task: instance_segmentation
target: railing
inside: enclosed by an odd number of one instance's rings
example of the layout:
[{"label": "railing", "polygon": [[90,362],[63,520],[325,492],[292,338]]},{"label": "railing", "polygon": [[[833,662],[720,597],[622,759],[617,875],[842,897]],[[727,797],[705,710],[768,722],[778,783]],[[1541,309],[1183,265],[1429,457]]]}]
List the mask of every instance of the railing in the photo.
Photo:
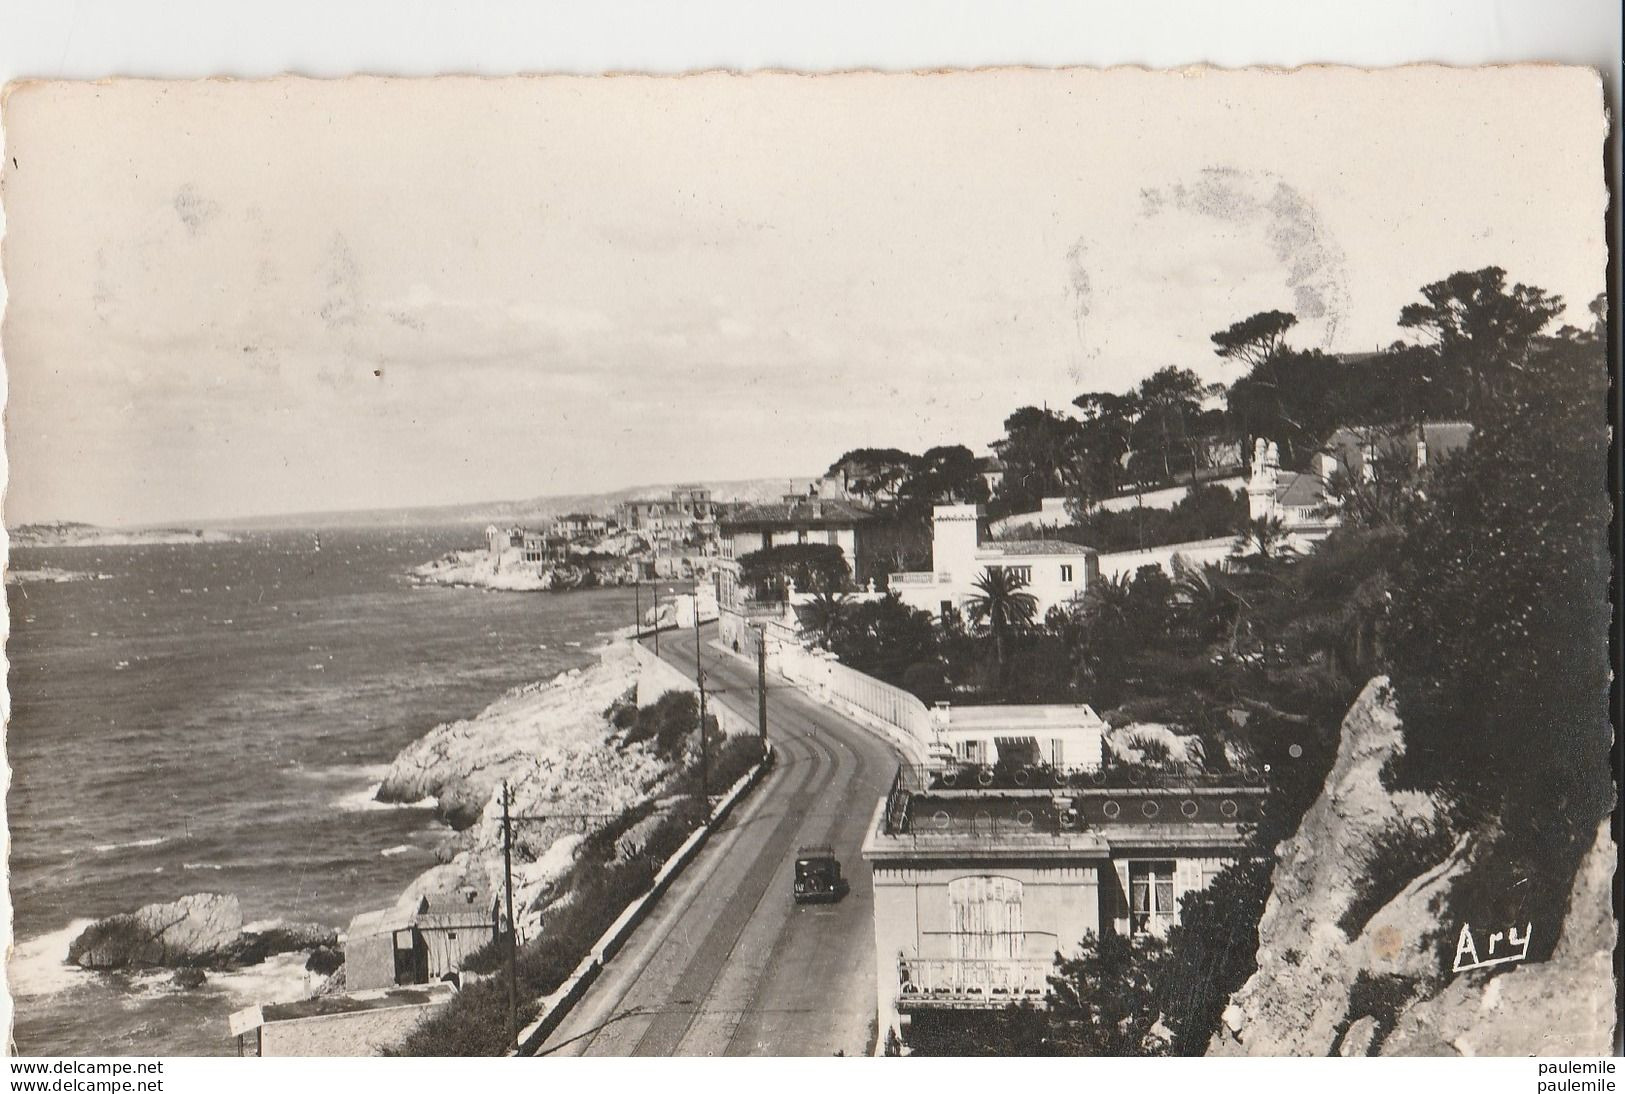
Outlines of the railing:
[{"label": "railing", "polygon": [[793,683],[818,690],[824,697],[838,700],[906,735],[914,741],[921,752],[936,736],[929,711],[921,700],[909,692],[869,676],[842,664],[829,655],[786,644],[778,649],[777,668]]},{"label": "railing", "polygon": [[901,809],[902,824],[889,830],[890,834],[910,837],[918,845],[923,839],[928,846],[932,838],[969,838],[1007,842],[1013,840],[1030,839],[1048,843],[1058,836],[1077,832],[1081,827],[1076,817],[1046,801],[997,811],[988,809],[966,812],[925,805],[922,809],[915,800]]},{"label": "railing", "polygon": [[1212,774],[1199,772],[1167,771],[1138,767],[1091,767],[1042,764],[1004,764],[985,765],[949,762],[923,765],[903,764],[899,773],[899,788],[915,793],[974,790],[1112,789],[1117,790],[1150,789],[1210,789],[1263,787],[1267,782],[1261,773]]},{"label": "railing", "polygon": [[994,1007],[1020,1001],[1043,1002],[1048,992],[1048,977],[1052,969],[1051,961],[1028,959],[915,958],[901,957],[898,964],[900,1006]]},{"label": "railing", "polygon": [[[900,572],[888,574],[888,583],[893,586],[902,585],[929,585],[938,583],[939,575],[933,572]],[[942,575],[942,580],[947,580],[947,575]]]},{"label": "railing", "polygon": [[1268,811],[1268,787],[1262,775],[1216,775],[1171,773],[1131,769],[1082,770],[1046,766],[996,767],[904,764],[894,778],[882,819],[884,835],[928,842],[937,839],[970,839],[1003,841],[1050,840],[1132,825],[1253,824]]}]

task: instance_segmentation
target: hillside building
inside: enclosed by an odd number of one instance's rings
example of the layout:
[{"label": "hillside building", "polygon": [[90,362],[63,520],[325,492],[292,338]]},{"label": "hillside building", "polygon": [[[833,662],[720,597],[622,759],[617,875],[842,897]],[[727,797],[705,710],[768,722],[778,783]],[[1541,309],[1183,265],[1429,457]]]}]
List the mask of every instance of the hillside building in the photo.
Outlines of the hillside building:
[{"label": "hillside building", "polygon": [[1044,1006],[1055,957],[1074,955],[1085,936],[1163,937],[1179,921],[1181,897],[1204,888],[1225,868],[1247,852],[1245,830],[1260,817],[1266,791],[1260,784],[1236,776],[1164,775],[1132,769],[1083,770],[1040,763],[987,769],[954,764],[901,768],[889,793],[879,801],[862,853],[873,875],[878,1028],[906,1040],[911,1025],[944,1011],[1000,1008],[1019,1001]]},{"label": "hillside building", "polygon": [[944,610],[952,609],[968,615],[970,602],[978,595],[974,585],[985,571],[1004,569],[1025,581],[1023,591],[1037,600],[1035,619],[1041,621],[1051,607],[1070,607],[1081,602],[1090,584],[1100,578],[1098,552],[1089,547],[1059,539],[983,540],[985,510],[977,504],[936,505],[932,515],[932,571],[891,573],[888,586],[904,603],[940,618]]}]

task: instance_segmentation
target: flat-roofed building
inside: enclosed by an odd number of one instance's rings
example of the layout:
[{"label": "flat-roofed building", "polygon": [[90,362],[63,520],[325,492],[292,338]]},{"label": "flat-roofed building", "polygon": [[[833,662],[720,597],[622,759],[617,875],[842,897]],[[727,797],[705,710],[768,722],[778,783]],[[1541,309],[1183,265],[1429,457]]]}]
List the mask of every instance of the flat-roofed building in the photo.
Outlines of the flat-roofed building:
[{"label": "flat-roofed building", "polygon": [[998,768],[1012,768],[1029,778],[1041,768],[1098,770],[1102,764],[1106,724],[1087,704],[999,705],[965,706],[938,703],[931,713],[939,761],[979,768],[965,777],[991,780]]},{"label": "flat-roofed building", "polygon": [[1044,1006],[1055,957],[1074,955],[1086,935],[1163,936],[1178,920],[1181,897],[1202,888],[1246,851],[1245,828],[1260,817],[1266,791],[1260,782],[1244,776],[1167,775],[1134,768],[1061,768],[1043,764],[976,767],[957,762],[903,767],[876,810],[862,854],[872,871],[878,1024],[905,1039],[914,1016],[942,1010],[995,1008],[1022,1001]]},{"label": "flat-roofed building", "polygon": [[425,1018],[454,998],[458,990],[450,983],[438,983],[407,987],[391,987],[321,996],[286,1003],[251,1006],[235,1012],[228,1017],[228,1028],[239,1056],[292,1057],[372,1056],[399,1045]]},{"label": "flat-roofed building", "polygon": [[1096,549],[1061,539],[984,540],[985,509],[977,504],[935,505],[932,530],[932,571],[891,573],[888,586],[906,604],[940,618],[946,609],[968,614],[978,594],[976,583],[989,570],[1002,570],[1023,582],[1021,590],[1036,600],[1035,620],[1041,621],[1050,608],[1079,605],[1092,582],[1099,580],[1100,564]]}]

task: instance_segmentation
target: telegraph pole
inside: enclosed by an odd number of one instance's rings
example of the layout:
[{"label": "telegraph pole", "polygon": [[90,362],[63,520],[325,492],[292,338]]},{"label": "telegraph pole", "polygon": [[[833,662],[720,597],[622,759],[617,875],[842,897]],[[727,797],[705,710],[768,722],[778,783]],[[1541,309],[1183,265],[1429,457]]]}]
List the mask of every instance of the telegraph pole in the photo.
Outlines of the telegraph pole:
[{"label": "telegraph pole", "polygon": [[697,575],[694,581],[694,625],[696,660],[696,680],[698,691],[700,727],[701,775],[702,798],[705,810],[705,816],[708,821],[710,812],[709,797],[708,752],[706,736],[706,710],[705,675],[703,670],[700,625],[699,598],[699,580]]},{"label": "telegraph pole", "polygon": [[758,717],[760,737],[765,745],[768,736],[766,653],[765,644],[765,626],[757,628],[758,647],[757,656],[758,680]]},{"label": "telegraph pole", "polygon": [[516,924],[514,913],[512,872],[512,833],[509,807],[510,795],[508,784],[505,779],[502,784],[502,813],[504,880],[508,923],[507,937],[508,1011],[509,1043],[517,1049],[517,1019],[516,949],[517,945]]}]

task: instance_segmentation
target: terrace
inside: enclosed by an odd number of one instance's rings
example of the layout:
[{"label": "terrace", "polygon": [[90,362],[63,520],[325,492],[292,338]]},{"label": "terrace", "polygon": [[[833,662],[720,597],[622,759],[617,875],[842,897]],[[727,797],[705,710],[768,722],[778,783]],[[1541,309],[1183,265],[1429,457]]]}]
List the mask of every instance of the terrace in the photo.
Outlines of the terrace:
[{"label": "terrace", "polygon": [[1051,846],[1059,850],[1077,850],[1092,846],[1102,850],[1151,841],[1174,846],[1233,837],[1238,825],[1256,823],[1269,808],[1263,776],[1248,774],[1219,775],[1155,771],[1137,767],[1117,768],[1056,767],[1048,764],[1005,764],[986,766],[951,763],[900,766],[881,813],[878,835],[919,845],[966,842]]}]

